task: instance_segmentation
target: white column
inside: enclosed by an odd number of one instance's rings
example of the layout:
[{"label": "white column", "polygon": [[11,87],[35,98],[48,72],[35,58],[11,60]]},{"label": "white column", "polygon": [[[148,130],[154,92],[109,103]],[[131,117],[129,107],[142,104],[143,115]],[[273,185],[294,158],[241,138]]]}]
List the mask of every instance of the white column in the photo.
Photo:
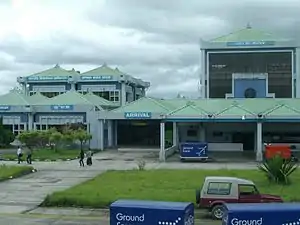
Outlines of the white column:
[{"label": "white column", "polygon": [[294,55],[295,59],[293,63],[294,63],[295,70],[295,74],[293,70],[292,73],[293,74],[294,74],[293,80],[295,77],[296,81],[296,85],[295,83],[296,89],[297,90],[293,90],[296,92],[296,98],[300,98],[300,48],[298,48],[300,47],[296,48],[296,51]]},{"label": "white column", "polygon": [[124,106],[126,103],[126,85],[123,81],[121,84],[121,106]]},{"label": "white column", "polygon": [[262,134],[262,123],[260,122],[257,123],[256,136],[256,161],[260,161],[259,162],[263,160],[263,151]]},{"label": "white column", "polygon": [[201,142],[205,142],[206,141],[205,128],[203,124],[200,124],[199,127],[199,141]]},{"label": "white column", "polygon": [[160,147],[159,160],[164,162],[165,160],[165,124],[166,123],[162,122],[160,124]]},{"label": "white column", "polygon": [[173,122],[173,137],[172,135],[173,141],[173,146],[177,146],[178,144],[178,134],[177,123],[175,122]]},{"label": "white column", "polygon": [[104,148],[104,125],[103,120],[99,120],[99,138],[98,136],[99,140],[99,146],[100,150],[102,150],[103,152]]},{"label": "white column", "polygon": [[114,121],[110,120],[108,122],[108,146],[109,148],[113,147],[113,122]]},{"label": "white column", "polygon": [[[33,114],[29,113],[28,114],[28,129],[29,131],[33,129]],[[36,130],[36,126],[34,126],[34,130]]]},{"label": "white column", "polygon": [[205,94],[205,88],[206,88],[205,86],[206,72],[205,73],[206,67],[206,59],[205,50],[203,49],[201,49],[200,60],[200,72],[199,77],[200,75],[199,79],[200,77],[201,98],[205,98],[206,97]]},{"label": "white column", "polygon": [[118,127],[118,123],[116,119],[114,122],[114,145],[117,149],[118,143],[118,129],[117,131]]}]

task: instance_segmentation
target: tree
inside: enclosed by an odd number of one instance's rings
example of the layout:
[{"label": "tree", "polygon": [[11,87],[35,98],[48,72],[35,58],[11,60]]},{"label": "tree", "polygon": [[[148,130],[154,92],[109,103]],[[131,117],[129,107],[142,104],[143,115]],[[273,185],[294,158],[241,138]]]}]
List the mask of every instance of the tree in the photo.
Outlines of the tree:
[{"label": "tree", "polygon": [[14,138],[14,134],[9,130],[4,127],[3,122],[3,117],[0,117],[0,145],[5,146],[9,145],[12,141],[13,143]]},{"label": "tree", "polygon": [[77,129],[79,130],[75,130],[73,131],[74,139],[74,140],[78,140],[80,143],[80,149],[83,150],[83,144],[87,142],[86,141],[90,140],[92,137],[92,135],[90,134],[85,130],[81,128]]},{"label": "tree", "polygon": [[21,133],[17,136],[17,139],[28,148],[31,150],[33,150],[35,148],[40,145],[41,132],[39,131],[35,131],[35,130],[33,131],[25,131]]},{"label": "tree", "polygon": [[48,135],[51,148],[53,148],[55,152],[56,152],[59,147],[63,139],[63,134],[58,131],[57,130],[56,128],[52,128],[48,130]]}]

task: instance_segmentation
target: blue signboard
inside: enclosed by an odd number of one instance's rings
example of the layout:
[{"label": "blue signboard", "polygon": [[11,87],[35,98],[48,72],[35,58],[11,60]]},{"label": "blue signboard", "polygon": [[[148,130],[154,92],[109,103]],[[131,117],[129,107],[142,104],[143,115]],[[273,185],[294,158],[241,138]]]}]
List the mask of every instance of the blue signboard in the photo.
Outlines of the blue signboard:
[{"label": "blue signboard", "polygon": [[240,46],[271,46],[275,45],[275,42],[273,41],[243,41],[241,42],[227,42],[227,46],[237,47]]},{"label": "blue signboard", "polygon": [[0,105],[0,111],[9,111],[11,108],[11,106],[5,105]]},{"label": "blue signboard", "polygon": [[51,110],[73,110],[73,105],[51,105]]},{"label": "blue signboard", "polygon": [[28,78],[27,76],[27,81],[64,81],[68,80],[68,76],[29,76]]},{"label": "blue signboard", "polygon": [[225,210],[224,215],[222,221],[222,225],[255,225],[299,225],[300,223],[299,214],[300,216],[300,203],[254,203],[251,204],[247,203],[239,204],[225,204]]},{"label": "blue signboard", "polygon": [[113,76],[107,75],[102,75],[100,76],[81,76],[80,78],[81,80],[96,81],[94,80],[99,81],[112,80],[113,78]]},{"label": "blue signboard", "polygon": [[110,225],[194,225],[194,203],[174,202],[148,201],[133,200],[118,200],[110,205]]},{"label": "blue signboard", "polygon": [[189,142],[181,144],[181,146],[180,157],[183,159],[189,159],[187,158],[194,159],[207,159],[208,157],[208,145],[207,143],[195,142]]},{"label": "blue signboard", "polygon": [[150,119],[152,116],[151,112],[125,112],[124,115],[125,118],[130,119]]}]

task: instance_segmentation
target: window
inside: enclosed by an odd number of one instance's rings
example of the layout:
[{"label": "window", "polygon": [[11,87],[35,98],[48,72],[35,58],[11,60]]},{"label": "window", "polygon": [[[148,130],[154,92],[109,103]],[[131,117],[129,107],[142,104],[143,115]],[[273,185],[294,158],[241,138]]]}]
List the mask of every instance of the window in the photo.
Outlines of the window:
[{"label": "window", "polygon": [[119,100],[119,91],[110,91],[110,99],[109,100],[113,102],[118,102]]},{"label": "window", "polygon": [[249,195],[258,194],[258,190],[257,189],[254,185],[239,185],[239,191],[240,195]]},{"label": "window", "polygon": [[31,96],[36,94],[36,92],[32,91],[28,94]]},{"label": "window", "polygon": [[231,187],[231,183],[225,182],[210,182],[208,186],[208,189],[207,194],[218,195],[229,195],[230,193]]},{"label": "window", "polygon": [[49,98],[55,97],[59,95],[61,93],[57,92],[41,92],[41,94]]}]

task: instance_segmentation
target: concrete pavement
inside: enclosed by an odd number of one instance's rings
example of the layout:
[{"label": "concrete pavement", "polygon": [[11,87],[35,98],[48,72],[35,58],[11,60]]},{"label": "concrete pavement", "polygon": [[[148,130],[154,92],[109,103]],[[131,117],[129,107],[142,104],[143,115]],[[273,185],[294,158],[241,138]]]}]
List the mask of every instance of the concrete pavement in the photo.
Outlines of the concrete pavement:
[{"label": "concrete pavement", "polygon": [[[116,152],[106,152],[96,154],[93,159],[93,167],[88,167],[80,168],[77,160],[61,162],[34,162],[33,166],[37,169],[37,172],[23,177],[0,183],[0,213],[25,213],[34,210],[44,199],[47,195],[57,191],[63,190],[92,178],[107,170],[123,170],[137,168],[137,160],[142,159],[146,160],[146,168],[149,169],[252,169],[256,168],[256,163],[186,163],[176,162],[160,163],[148,153],[126,153],[116,154]],[[7,165],[17,165],[16,162],[0,162]]]}]

